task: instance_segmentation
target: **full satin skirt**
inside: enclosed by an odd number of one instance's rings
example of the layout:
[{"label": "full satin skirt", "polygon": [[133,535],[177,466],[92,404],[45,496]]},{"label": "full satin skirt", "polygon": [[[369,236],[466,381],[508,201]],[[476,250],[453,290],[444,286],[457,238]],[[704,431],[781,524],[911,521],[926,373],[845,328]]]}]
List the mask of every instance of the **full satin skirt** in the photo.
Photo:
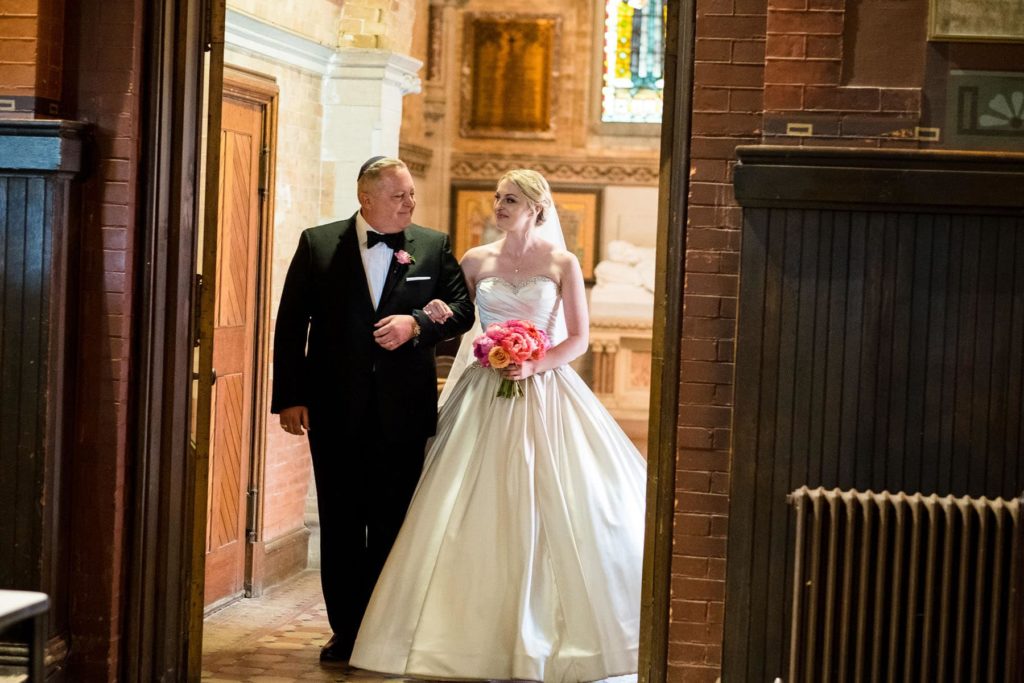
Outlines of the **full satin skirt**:
[{"label": "full satin skirt", "polygon": [[640,454],[578,375],[567,366],[524,379],[525,396],[514,399],[496,397],[501,376],[476,364],[466,370],[440,415],[437,435],[428,450],[424,471],[401,531],[369,603],[350,663],[362,669],[435,678],[512,679],[577,683],[637,672],[646,464]]}]

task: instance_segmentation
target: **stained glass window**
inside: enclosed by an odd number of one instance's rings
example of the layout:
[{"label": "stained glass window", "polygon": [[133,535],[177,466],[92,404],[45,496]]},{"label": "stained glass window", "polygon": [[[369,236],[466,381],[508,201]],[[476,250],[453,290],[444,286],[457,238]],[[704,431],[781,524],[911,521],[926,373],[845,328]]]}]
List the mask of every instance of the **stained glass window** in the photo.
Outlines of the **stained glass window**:
[{"label": "stained glass window", "polygon": [[664,82],[663,73],[666,7],[667,0],[605,0],[605,21],[601,121],[607,123],[661,123]]}]

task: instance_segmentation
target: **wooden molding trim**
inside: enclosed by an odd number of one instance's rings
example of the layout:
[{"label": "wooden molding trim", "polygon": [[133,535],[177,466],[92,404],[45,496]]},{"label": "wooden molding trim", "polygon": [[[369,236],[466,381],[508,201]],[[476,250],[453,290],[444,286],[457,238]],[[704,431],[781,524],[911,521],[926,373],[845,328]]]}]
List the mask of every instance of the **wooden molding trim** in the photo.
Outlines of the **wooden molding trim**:
[{"label": "wooden molding trim", "polygon": [[735,199],[744,207],[832,208],[871,205],[889,209],[894,206],[988,213],[1024,213],[1024,153],[965,152],[926,150],[892,150],[841,148],[813,148],[761,145],[737,147],[739,161],[734,172]]}]

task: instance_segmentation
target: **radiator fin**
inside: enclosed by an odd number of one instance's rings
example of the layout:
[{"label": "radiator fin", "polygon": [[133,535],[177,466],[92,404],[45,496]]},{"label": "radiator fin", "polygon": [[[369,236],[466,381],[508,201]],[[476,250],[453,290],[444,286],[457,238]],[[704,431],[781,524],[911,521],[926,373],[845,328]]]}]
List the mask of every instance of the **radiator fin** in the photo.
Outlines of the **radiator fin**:
[{"label": "radiator fin", "polygon": [[795,518],[788,682],[937,681],[999,682],[1015,680],[1021,665],[1021,618],[1022,546],[1021,499],[1008,500],[801,487],[788,496]]}]

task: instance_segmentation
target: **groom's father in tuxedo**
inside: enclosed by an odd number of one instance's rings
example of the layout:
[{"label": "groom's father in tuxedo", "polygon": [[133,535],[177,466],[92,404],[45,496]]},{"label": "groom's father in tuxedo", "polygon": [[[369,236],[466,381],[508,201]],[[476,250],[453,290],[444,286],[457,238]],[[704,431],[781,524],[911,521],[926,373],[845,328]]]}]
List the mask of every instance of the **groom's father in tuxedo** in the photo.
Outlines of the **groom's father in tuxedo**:
[{"label": "groom's father in tuxedo", "polygon": [[[411,223],[416,201],[413,179],[404,163],[397,159],[377,157],[364,164],[358,179],[359,211],[348,219],[304,230],[287,274],[275,329],[272,411],[280,414],[281,426],[292,435],[307,433],[312,454],[320,517],[322,587],[333,636],[320,652],[322,661],[347,661],[369,596],[400,527],[422,468],[426,440],[435,433],[437,410],[435,343],[466,331],[473,324],[473,309],[462,273],[446,235]],[[433,323],[422,308],[434,298],[448,303],[453,315],[442,324]]]}]

